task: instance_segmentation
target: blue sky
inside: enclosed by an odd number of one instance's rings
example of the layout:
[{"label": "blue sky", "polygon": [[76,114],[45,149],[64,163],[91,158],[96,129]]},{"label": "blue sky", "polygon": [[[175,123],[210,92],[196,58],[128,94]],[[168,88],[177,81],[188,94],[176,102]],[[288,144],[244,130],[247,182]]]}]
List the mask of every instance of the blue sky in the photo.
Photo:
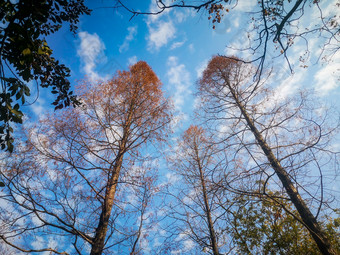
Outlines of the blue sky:
[{"label": "blue sky", "polygon": [[[235,55],[250,60],[257,56],[246,52],[242,52],[232,49],[246,47],[248,42],[246,31],[250,29],[249,18],[252,12],[257,10],[256,1],[248,1],[240,3],[231,8],[214,30],[206,12],[198,12],[188,9],[170,9],[159,15],[140,15],[130,19],[132,15],[122,8],[113,8],[112,1],[105,0],[101,1],[88,0],[84,3],[93,10],[91,16],[81,16],[78,33],[74,36],[65,26],[55,34],[47,38],[49,44],[53,51],[54,56],[71,69],[72,73],[71,80],[74,89],[78,81],[86,78],[92,80],[106,80],[113,76],[117,70],[125,70],[130,65],[139,60],[144,60],[151,66],[162,82],[165,93],[173,100],[179,121],[175,131],[178,135],[193,123],[193,114],[195,102],[196,83],[211,57],[216,54],[227,55]],[[275,100],[291,95],[302,89],[308,89],[315,92],[321,103],[340,110],[339,98],[340,94],[339,80],[340,76],[340,56],[339,51],[333,55],[326,51],[321,55],[321,46],[325,39],[316,34],[310,35],[308,48],[310,52],[305,63],[299,61],[300,56],[304,56],[306,47],[301,40],[294,41],[294,45],[289,49],[288,54],[294,73],[291,72],[283,56],[271,46],[268,50],[265,68],[273,68],[271,78],[267,84],[276,90]],[[40,90],[40,96],[36,103],[28,107],[31,113],[29,117],[40,117],[46,109],[53,110],[50,103],[54,100],[47,90]],[[313,5],[299,21],[297,28],[312,27],[320,15]],[[125,1],[128,7],[143,11],[156,11],[155,0],[146,1]],[[335,1],[331,0],[321,4],[324,16],[336,14]],[[334,147],[339,148],[340,143],[335,141]],[[326,62],[321,57],[326,57]]]},{"label": "blue sky", "polygon": [[[246,47],[248,42],[246,33],[250,26],[249,22],[250,13],[257,10],[256,1],[240,2],[227,13],[214,30],[206,12],[198,12],[188,9],[172,9],[156,16],[139,15],[131,19],[131,14],[122,8],[118,9],[112,8],[112,1],[86,1],[87,6],[94,10],[90,16],[84,16],[80,19],[78,35],[73,36],[66,26],[56,34],[47,39],[56,57],[73,71],[71,79],[74,87],[84,76],[91,80],[108,79],[118,70],[126,69],[132,64],[139,60],[144,60],[150,65],[161,80],[166,94],[172,98],[176,109],[176,114],[181,120],[176,130],[179,133],[184,130],[193,122],[192,118],[195,102],[196,83],[210,58],[216,54],[234,55],[249,60],[257,56],[231,49]],[[269,47],[265,68],[273,68],[273,74],[267,85],[275,88],[277,101],[302,89],[314,90],[316,95],[322,103],[340,110],[339,100],[340,94],[339,80],[340,54],[331,55],[326,51],[321,55],[321,46],[324,41],[317,33],[309,37],[309,49],[310,53],[303,65],[299,60],[300,56],[304,56],[306,48],[302,41],[296,40],[288,52],[288,56],[295,73],[291,72],[285,60],[278,50]],[[306,13],[299,22],[297,28],[312,27],[320,15],[313,5],[312,8],[306,8]],[[154,0],[146,1],[125,1],[128,7],[143,11],[151,11],[156,9]],[[324,1],[321,5],[324,17],[336,13],[335,1]],[[44,94],[32,108],[37,113],[49,105],[47,98],[51,95]],[[335,142],[335,147],[340,148],[339,142]],[[326,62],[321,57],[326,57]]]},{"label": "blue sky", "polygon": [[[143,60],[149,63],[163,83],[166,93],[171,96],[178,111],[185,114],[186,120],[190,116],[194,103],[193,93],[196,91],[195,84],[209,59],[215,54],[233,54],[246,59],[252,59],[252,55],[231,49],[231,47],[245,47],[247,43],[245,31],[250,27],[247,22],[251,11],[256,10],[256,1],[248,1],[244,3],[239,3],[235,8],[231,8],[214,30],[213,25],[208,19],[208,14],[187,9],[172,9],[156,16],[137,16],[130,20],[131,14],[121,8],[117,9],[112,8],[112,1],[93,1],[86,1],[86,5],[93,10],[92,15],[81,17],[78,34],[74,36],[68,31],[68,27],[64,26],[59,32],[47,38],[54,55],[58,59],[72,70],[72,85],[76,85],[77,81],[87,77],[94,80],[110,78],[118,70],[127,69],[129,65],[139,60]],[[323,101],[336,103],[339,95],[339,54],[333,56],[329,62],[317,61],[320,51],[320,41],[316,34],[310,40],[309,48],[311,53],[307,62],[308,68],[300,67],[299,56],[303,54],[305,48],[298,40],[288,53],[294,69],[294,76],[290,71],[282,56],[271,60],[281,54],[277,50],[269,49],[266,63],[268,67],[274,66],[277,79],[273,85],[277,87],[284,86],[283,91],[288,92],[305,87],[316,90]],[[141,11],[155,10],[154,0],[148,1],[126,1],[128,6]],[[42,95],[36,104],[31,106],[34,113],[39,115],[45,107],[49,107],[49,94],[41,91]],[[323,3],[326,7],[326,13],[334,11],[335,0]],[[300,25],[304,22],[310,23],[310,18],[318,14],[312,8]]]},{"label": "blue sky", "polygon": [[[74,89],[78,81],[85,78],[95,81],[109,79],[118,70],[126,70],[129,66],[139,60],[144,60],[150,65],[163,83],[165,92],[174,102],[176,114],[181,120],[176,128],[177,134],[184,130],[193,122],[192,118],[195,102],[196,83],[210,58],[215,54],[228,55],[236,55],[249,60],[255,57],[247,53],[242,53],[231,48],[247,46],[247,35],[249,12],[256,10],[256,1],[247,1],[240,3],[228,13],[216,27],[212,29],[213,24],[208,19],[208,15],[203,12],[198,13],[188,9],[172,9],[157,16],[137,16],[130,20],[131,14],[122,9],[106,8],[112,6],[112,1],[105,0],[99,1],[92,0],[84,2],[93,11],[91,15],[81,17],[77,35],[70,34],[66,25],[58,32],[47,39],[55,57],[72,70],[71,82]],[[304,53],[305,47],[301,41],[296,41],[294,46],[288,52],[294,71],[293,75],[289,69],[286,62],[277,50],[269,47],[266,67],[273,67],[273,75],[268,85],[275,88],[277,100],[293,93],[297,93],[299,89],[307,88],[315,91],[321,102],[339,109],[339,99],[340,94],[339,79],[340,53],[335,54],[325,62],[321,59],[317,61],[320,55],[320,44],[322,40],[317,34],[313,34],[310,39],[309,49],[311,53],[305,63],[308,67],[302,67],[299,58]],[[41,89],[39,98],[36,103],[26,108],[31,118],[40,118],[46,109],[54,110],[50,103],[53,99],[49,92]],[[146,1],[125,1],[129,7],[143,11],[154,10],[154,0]],[[318,13],[312,9],[308,11],[299,25],[312,24]],[[321,4],[325,6],[324,14],[331,13],[334,9],[335,1],[326,1]],[[340,144],[335,142],[335,147],[340,148]],[[169,181],[174,176],[167,174]],[[326,52],[323,56],[329,57]]]}]

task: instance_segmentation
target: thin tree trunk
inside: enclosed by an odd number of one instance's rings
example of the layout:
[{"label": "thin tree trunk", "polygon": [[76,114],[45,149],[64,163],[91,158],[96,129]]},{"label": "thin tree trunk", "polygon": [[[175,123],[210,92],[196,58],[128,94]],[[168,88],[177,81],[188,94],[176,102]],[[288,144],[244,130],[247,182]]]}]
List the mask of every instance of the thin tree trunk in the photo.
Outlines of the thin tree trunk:
[{"label": "thin tree trunk", "polygon": [[[133,244],[132,249],[130,253],[130,255],[134,255],[136,254],[136,250],[138,242],[140,238],[142,231],[143,223],[143,219],[145,211],[145,207],[143,203],[142,207],[142,209],[140,219],[140,224],[138,230],[137,236]],[[142,202],[144,203],[145,201]]]},{"label": "thin tree trunk", "polygon": [[285,169],[281,165],[273,153],[271,149],[261,134],[256,127],[253,120],[248,114],[243,105],[240,101],[235,91],[232,87],[230,83],[227,84],[230,90],[236,103],[247,123],[250,129],[254,135],[256,140],[265,154],[272,167],[282,183],[293,204],[294,204],[302,220],[307,227],[322,254],[327,255],[336,255],[335,251],[333,251],[329,242],[326,236],[321,227],[307,206],[297,190],[294,186],[292,181]]},{"label": "thin tree trunk", "polygon": [[200,174],[200,179],[202,187],[203,196],[208,224],[209,231],[212,249],[214,255],[218,255],[220,254],[219,251],[216,236],[211,215],[211,212],[208,199],[205,181],[203,174],[203,170],[201,165],[200,162],[200,158],[198,152],[197,144],[195,144],[195,149],[197,160],[199,170]]}]

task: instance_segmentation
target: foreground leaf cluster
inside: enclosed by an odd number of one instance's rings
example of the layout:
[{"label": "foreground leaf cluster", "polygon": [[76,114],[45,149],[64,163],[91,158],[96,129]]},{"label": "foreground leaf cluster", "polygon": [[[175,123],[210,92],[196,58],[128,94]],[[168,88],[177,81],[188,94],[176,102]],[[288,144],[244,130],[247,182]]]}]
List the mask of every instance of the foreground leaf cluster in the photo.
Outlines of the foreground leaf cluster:
[{"label": "foreground leaf cluster", "polygon": [[79,104],[75,97],[70,89],[70,83],[68,79],[71,70],[61,63],[52,56],[53,51],[48,45],[45,39],[47,35],[57,32],[61,27],[62,23],[66,22],[70,24],[70,30],[75,33],[80,14],[90,14],[90,10],[85,6],[83,0],[75,0],[69,1],[59,0],[37,1],[15,1],[6,0],[0,2],[0,19],[2,24],[0,27],[0,79],[1,83],[0,100],[0,143],[1,149],[6,149],[11,152],[13,149],[13,127],[11,123],[22,123],[23,114],[20,107],[25,104],[31,93],[29,83],[36,84],[37,88],[50,88],[52,94],[57,94],[53,104],[56,110],[72,104]]}]

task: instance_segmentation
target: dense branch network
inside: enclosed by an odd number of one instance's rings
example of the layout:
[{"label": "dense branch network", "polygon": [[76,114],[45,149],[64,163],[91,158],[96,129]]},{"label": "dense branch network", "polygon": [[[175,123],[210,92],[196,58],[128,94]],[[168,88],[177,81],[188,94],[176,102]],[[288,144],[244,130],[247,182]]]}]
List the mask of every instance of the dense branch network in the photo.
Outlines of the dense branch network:
[{"label": "dense branch network", "polygon": [[[153,157],[148,156],[147,146],[155,149],[167,138],[167,129],[171,119],[171,108],[167,100],[163,97],[160,81],[146,62],[140,61],[134,65],[127,71],[119,71],[112,80],[99,84],[93,84],[86,81],[79,85],[78,92],[83,101],[81,107],[66,109],[59,113],[52,114],[24,132],[24,142],[18,145],[16,149],[0,166],[1,179],[7,184],[0,199],[10,206],[0,208],[3,227],[0,231],[0,238],[13,247],[26,251],[38,252],[49,251],[57,253],[59,249],[69,250],[71,243],[78,254],[83,254],[87,249],[92,254],[101,254],[107,249],[114,247],[118,249],[131,243],[131,249],[137,252],[142,238],[141,232],[151,221],[145,224],[144,220],[152,218],[146,215],[151,198],[156,191],[154,185],[157,176]],[[42,250],[34,249],[32,243],[41,236],[60,237],[60,245],[57,250],[50,247]],[[27,241],[26,247],[17,243],[17,236]],[[25,224],[20,224],[20,219],[25,220]],[[49,242],[42,242],[43,247]]]},{"label": "dense branch network", "polygon": [[[338,153],[330,151],[328,147],[332,136],[339,125],[338,120],[333,124],[327,127],[325,117],[318,117],[316,111],[302,94],[294,100],[291,98],[277,99],[273,93],[257,81],[253,82],[250,78],[255,69],[239,61],[219,56],[212,58],[203,74],[199,88],[202,101],[203,118],[207,119],[210,128],[215,127],[215,131],[221,139],[220,143],[230,152],[232,160],[228,167],[231,172],[226,174],[226,187],[238,185],[237,190],[242,193],[242,188],[249,196],[257,189],[258,195],[262,194],[268,196],[267,188],[280,187],[288,194],[286,198],[294,204],[301,220],[307,228],[323,254],[336,254],[335,248],[332,248],[328,239],[310,208],[311,203],[307,204],[303,196],[309,201],[317,201],[318,215],[322,204],[326,203],[322,187],[320,198],[315,197],[312,187],[316,180],[310,177],[315,175],[322,185],[323,172],[327,170],[325,166],[333,161]],[[312,172],[316,171],[321,174],[319,176]],[[322,163],[324,169],[319,169]]]},{"label": "dense branch network", "polygon": [[[339,49],[340,34],[337,11],[334,16],[322,2],[317,1],[299,0],[293,3],[289,1],[262,0],[257,2],[252,12],[247,14],[248,23],[251,23],[250,29],[244,32],[248,37],[250,44],[248,48],[238,48],[239,52],[247,51],[254,58],[246,59],[247,62],[258,62],[256,76],[261,77],[266,61],[271,61],[269,55],[284,57],[291,72],[294,72],[288,52],[290,48],[294,47],[294,43],[305,43],[305,50],[301,53],[300,60],[302,66],[307,67],[306,61],[308,57],[314,49],[309,49],[309,43],[316,35],[322,39],[321,45],[322,51],[319,57],[330,57],[336,53]],[[238,3],[238,1],[218,0],[194,1],[175,1],[168,3],[161,0],[155,0],[154,3],[156,10],[148,11],[138,11],[129,4],[122,0],[117,0],[114,8],[123,8],[132,14],[132,18],[138,15],[160,15],[167,10],[178,8],[187,8],[192,9],[198,12],[202,11],[208,13],[208,19],[212,21],[214,30],[223,18],[228,19],[227,15]],[[334,9],[339,9],[340,5],[337,3],[331,3]],[[311,18],[311,12],[316,12]],[[313,19],[312,25],[309,21]],[[270,54],[273,50],[274,54]]]}]

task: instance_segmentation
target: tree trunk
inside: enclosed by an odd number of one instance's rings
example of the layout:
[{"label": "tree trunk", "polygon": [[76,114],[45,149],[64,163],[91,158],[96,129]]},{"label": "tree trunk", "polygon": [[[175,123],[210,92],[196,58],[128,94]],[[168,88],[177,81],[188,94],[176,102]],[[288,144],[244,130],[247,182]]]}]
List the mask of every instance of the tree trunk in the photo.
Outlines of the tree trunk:
[{"label": "tree trunk", "polygon": [[141,220],[138,230],[137,236],[134,242],[131,250],[130,255],[134,255],[137,254],[136,251],[137,245],[141,235],[142,231],[143,223],[143,219],[145,208],[143,208],[141,214],[140,220]]},{"label": "tree trunk", "polygon": [[91,251],[90,255],[101,255],[103,251],[105,244],[105,240],[109,221],[113,205],[118,180],[123,161],[124,154],[126,150],[126,146],[129,134],[130,127],[133,113],[132,110],[134,104],[134,100],[132,100],[124,128],[123,135],[117,156],[115,162],[112,175],[108,182],[106,190],[104,202],[102,206],[102,210],[100,218],[93,242]]},{"label": "tree trunk", "polygon": [[130,254],[130,255],[134,255],[138,253],[136,251],[137,245],[138,243],[142,233],[143,224],[144,220],[144,216],[148,202],[147,193],[146,195],[147,190],[145,189],[144,191],[142,203],[141,213],[140,218],[140,222],[137,235],[132,247]]},{"label": "tree trunk", "polygon": [[211,244],[213,252],[214,255],[218,255],[220,254],[219,252],[216,235],[215,232],[213,225],[212,217],[211,216],[211,212],[208,199],[205,181],[203,174],[203,170],[201,165],[200,162],[200,158],[198,152],[197,146],[195,143],[195,149],[197,160],[199,170],[200,174],[200,179],[202,187],[203,196],[205,207],[206,215],[208,223],[209,232]]},{"label": "tree trunk", "polygon": [[247,124],[254,135],[256,140],[265,154],[272,167],[282,183],[284,187],[292,202],[296,208],[302,220],[312,236],[322,254],[327,255],[336,255],[335,251],[333,251],[329,242],[326,236],[321,227],[307,206],[297,190],[294,186],[292,181],[285,169],[281,165],[273,153],[271,149],[261,134],[256,127],[253,120],[248,114],[244,106],[240,101],[236,92],[232,87],[231,84],[227,83],[230,90],[236,103],[247,123]]},{"label": "tree trunk", "polygon": [[120,153],[117,158],[114,168],[114,172],[112,175],[106,190],[104,204],[103,202],[100,218],[93,242],[91,251],[90,255],[101,255],[104,248],[106,235],[109,221],[114,201],[115,194],[120,171],[122,165],[123,159],[123,153]]}]

